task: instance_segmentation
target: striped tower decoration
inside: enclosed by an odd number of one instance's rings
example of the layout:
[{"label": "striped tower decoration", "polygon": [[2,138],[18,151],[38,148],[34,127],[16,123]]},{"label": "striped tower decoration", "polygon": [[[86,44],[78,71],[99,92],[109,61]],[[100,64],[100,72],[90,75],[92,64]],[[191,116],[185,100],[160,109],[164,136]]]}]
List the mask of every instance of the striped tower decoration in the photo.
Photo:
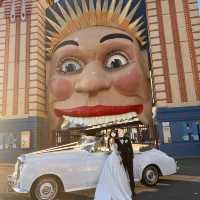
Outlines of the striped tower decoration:
[{"label": "striped tower decoration", "polygon": [[154,95],[156,102],[156,106],[177,106],[198,105],[200,102],[200,81],[199,72],[200,50],[199,46],[200,42],[200,17],[198,11],[197,0],[158,1],[154,0],[147,0],[147,9],[151,50],[152,70],[152,78]]}]

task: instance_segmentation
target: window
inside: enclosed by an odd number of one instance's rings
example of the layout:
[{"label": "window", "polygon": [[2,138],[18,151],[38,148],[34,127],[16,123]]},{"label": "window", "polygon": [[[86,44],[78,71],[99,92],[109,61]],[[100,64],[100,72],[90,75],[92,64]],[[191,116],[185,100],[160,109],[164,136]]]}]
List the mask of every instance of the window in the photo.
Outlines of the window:
[{"label": "window", "polygon": [[16,149],[17,147],[17,138],[15,134],[13,133],[8,133],[4,134],[4,148],[6,149],[10,149],[8,150],[12,149]]},{"label": "window", "polygon": [[23,149],[27,149],[31,148],[31,132],[29,131],[23,131],[19,133],[6,132],[0,133],[0,150],[8,150]]},{"label": "window", "polygon": [[173,130],[174,136],[173,141],[177,143],[187,142],[188,143],[200,142],[199,126],[199,122],[197,121],[178,121],[173,123]]},{"label": "window", "polygon": [[28,149],[31,147],[31,143],[30,145],[31,141],[31,132],[29,131],[22,131],[21,134],[21,149]]},{"label": "window", "polygon": [[171,142],[171,134],[170,123],[168,122],[162,122],[163,130],[163,136],[164,144],[172,143]]}]

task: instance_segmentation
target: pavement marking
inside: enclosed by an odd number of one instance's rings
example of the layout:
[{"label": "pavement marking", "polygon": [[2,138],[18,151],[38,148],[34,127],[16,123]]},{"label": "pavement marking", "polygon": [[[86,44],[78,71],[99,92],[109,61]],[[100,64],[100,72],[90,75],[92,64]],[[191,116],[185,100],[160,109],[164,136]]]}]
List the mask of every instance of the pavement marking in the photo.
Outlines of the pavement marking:
[{"label": "pavement marking", "polygon": [[200,183],[200,176],[195,176],[181,175],[175,175],[171,176],[163,177],[162,180],[174,180],[188,182],[196,182]]},{"label": "pavement marking", "polygon": [[164,183],[159,183],[156,185],[161,186],[170,186],[170,184]]}]

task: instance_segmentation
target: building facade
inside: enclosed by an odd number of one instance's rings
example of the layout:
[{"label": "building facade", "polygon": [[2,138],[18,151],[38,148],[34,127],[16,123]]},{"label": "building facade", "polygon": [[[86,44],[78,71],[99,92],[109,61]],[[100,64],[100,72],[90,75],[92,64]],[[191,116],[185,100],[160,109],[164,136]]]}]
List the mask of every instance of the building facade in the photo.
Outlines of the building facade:
[{"label": "building facade", "polygon": [[[152,81],[156,112],[155,119],[161,150],[175,156],[191,156],[200,155],[200,17],[198,11],[197,0],[146,0],[148,17],[152,67]],[[18,155],[46,147],[49,141],[45,75],[45,23],[44,21],[46,4],[44,0],[0,0],[0,162],[15,162]]]},{"label": "building facade", "polygon": [[44,49],[45,41],[45,37],[44,33],[45,29],[45,24],[44,20],[45,12],[45,1],[31,0],[1,0],[0,3],[0,162],[15,162],[17,155],[36,150],[45,146],[48,137],[47,124],[46,92],[45,75],[45,53]]},{"label": "building facade", "polygon": [[149,25],[149,31],[151,51],[153,92],[155,101],[155,121],[159,135],[161,150],[165,151],[170,154],[176,156],[200,156],[200,18],[198,10],[197,0],[178,0],[174,1],[170,0],[147,0],[147,9]]}]

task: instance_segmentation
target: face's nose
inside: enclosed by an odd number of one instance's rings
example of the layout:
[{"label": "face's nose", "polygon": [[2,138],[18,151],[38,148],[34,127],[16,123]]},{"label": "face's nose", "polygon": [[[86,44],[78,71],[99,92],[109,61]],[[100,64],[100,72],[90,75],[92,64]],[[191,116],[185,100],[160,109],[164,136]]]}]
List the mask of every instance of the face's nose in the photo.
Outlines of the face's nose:
[{"label": "face's nose", "polygon": [[106,90],[110,88],[111,86],[111,80],[102,67],[99,62],[91,62],[86,66],[80,76],[80,79],[77,80],[75,84],[75,88],[76,92],[83,93],[88,93],[89,95],[93,95],[103,90]]}]

